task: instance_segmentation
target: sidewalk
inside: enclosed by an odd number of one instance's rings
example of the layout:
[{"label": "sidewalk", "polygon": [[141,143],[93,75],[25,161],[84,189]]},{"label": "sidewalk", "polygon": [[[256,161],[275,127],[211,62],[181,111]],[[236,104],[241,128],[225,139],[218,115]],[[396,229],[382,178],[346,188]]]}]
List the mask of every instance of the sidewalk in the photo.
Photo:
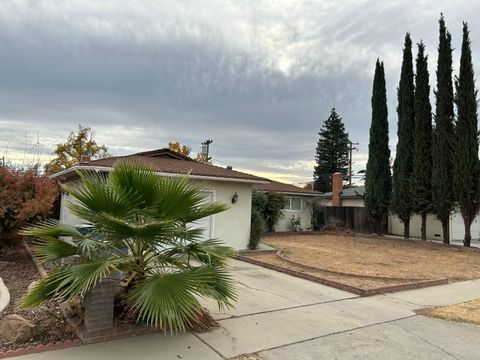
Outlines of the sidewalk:
[{"label": "sidewalk", "polygon": [[259,352],[262,358],[272,360],[350,359],[355,358],[386,359],[432,358],[439,359],[479,359],[480,327],[427,318],[416,314],[414,310],[428,306],[456,303],[480,297],[480,280],[470,281],[365,298],[253,265],[234,260],[233,271],[238,282],[239,300],[237,308],[229,313],[219,313],[212,303],[207,304],[221,327],[209,333],[198,334],[186,333],[174,336],[158,334],[77,347],[53,352],[29,355],[16,358],[20,360],[52,360],[115,359],[206,360],[227,359],[245,353]]}]

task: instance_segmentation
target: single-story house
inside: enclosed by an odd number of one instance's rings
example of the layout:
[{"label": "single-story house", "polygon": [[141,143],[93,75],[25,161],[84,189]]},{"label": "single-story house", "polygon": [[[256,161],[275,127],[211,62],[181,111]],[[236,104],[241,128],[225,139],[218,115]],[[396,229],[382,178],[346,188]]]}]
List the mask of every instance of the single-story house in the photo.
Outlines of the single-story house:
[{"label": "single-story house", "polygon": [[258,191],[267,192],[272,191],[284,195],[286,202],[285,206],[282,212],[282,216],[275,227],[275,231],[283,232],[292,230],[291,225],[292,216],[300,220],[300,227],[303,231],[307,231],[311,230],[311,222],[312,208],[314,201],[320,197],[322,193],[302,188],[292,185],[270,180],[269,183],[254,184],[253,188]]},{"label": "single-story house", "polygon": [[348,188],[343,188],[343,175],[340,173],[336,173],[332,175],[332,191],[330,192],[322,193],[319,198],[319,204],[323,206],[343,206],[360,207],[364,207],[364,196],[365,188],[364,186],[360,186]]},{"label": "single-story house", "polygon": [[[116,156],[90,161],[86,159],[77,165],[54,174],[51,176],[62,183],[78,181],[77,169],[85,169],[109,173],[117,161],[144,162],[151,165],[157,172],[159,176],[184,176],[189,173],[189,178],[203,184],[211,201],[219,201],[229,204],[230,208],[223,212],[199,221],[197,225],[205,228],[205,238],[219,238],[229,245],[237,249],[246,249],[250,234],[252,186],[268,184],[270,180],[234,170],[230,167],[225,168],[196,161],[168,149],[161,149],[151,151],[141,152],[126,156]],[[66,204],[73,199],[65,192],[61,194],[60,211],[60,221],[74,225],[78,225],[84,222],[70,212]]]},{"label": "single-story house", "polygon": [[[324,206],[341,206],[364,207],[364,202],[365,186],[358,186],[350,188],[343,188],[343,179],[342,174],[337,173],[332,175],[332,192],[324,193],[320,196],[320,204]],[[458,211],[454,211],[450,217],[450,240],[463,240],[464,236],[464,225],[462,216]],[[443,236],[442,223],[432,214],[427,215],[427,239],[434,239],[443,240]],[[390,215],[388,219],[388,229],[389,233],[394,235],[403,236],[404,227],[402,222],[395,215]],[[421,216],[415,213],[410,220],[410,236],[421,238]],[[477,216],[471,227],[472,238],[476,239],[480,237],[480,216]]]}]

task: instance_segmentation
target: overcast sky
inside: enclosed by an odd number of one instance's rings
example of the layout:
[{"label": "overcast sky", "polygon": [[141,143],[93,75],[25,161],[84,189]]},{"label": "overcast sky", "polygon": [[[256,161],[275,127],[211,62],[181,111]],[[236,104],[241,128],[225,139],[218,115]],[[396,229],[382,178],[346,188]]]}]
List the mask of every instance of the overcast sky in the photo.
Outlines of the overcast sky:
[{"label": "overcast sky", "polygon": [[319,128],[334,106],[342,117],[352,140],[360,143],[358,152],[354,155],[355,169],[363,169],[367,158],[371,87],[376,57],[384,60],[386,68],[391,150],[394,157],[396,138],[396,88],[398,84],[404,35],[411,32],[414,43],[424,40],[429,58],[431,84],[434,89],[439,13],[443,12],[455,46],[454,72],[458,71],[462,20],[469,21],[476,74],[480,74],[480,42],[480,1],[400,0],[396,1],[324,0],[312,1],[288,0],[203,0],[179,1],[87,0],[51,1],[1,0],[0,8],[0,155],[14,162],[30,161],[41,153],[42,160],[81,123],[94,129],[97,142],[105,144],[114,156],[163,147],[171,140],[190,145],[195,153],[204,139],[212,138],[211,150],[214,163],[293,183],[311,180]]}]

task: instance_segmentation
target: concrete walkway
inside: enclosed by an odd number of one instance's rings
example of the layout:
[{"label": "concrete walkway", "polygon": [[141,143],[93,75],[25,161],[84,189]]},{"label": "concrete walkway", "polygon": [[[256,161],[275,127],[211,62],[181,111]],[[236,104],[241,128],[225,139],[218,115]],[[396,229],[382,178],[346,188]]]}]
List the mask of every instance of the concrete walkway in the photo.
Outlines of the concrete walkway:
[{"label": "concrete walkway", "polygon": [[413,310],[431,305],[442,305],[480,298],[480,280],[459,283],[366,298],[242,262],[232,261],[233,270],[238,283],[239,301],[236,309],[221,314],[213,303],[206,304],[220,324],[220,328],[208,333],[198,334],[186,333],[175,336],[156,334],[38,354],[34,354],[17,358],[23,360],[92,359],[115,359],[206,360],[227,359],[245,353],[258,353],[259,358],[271,360],[355,359],[480,359],[480,327],[417,316]]}]

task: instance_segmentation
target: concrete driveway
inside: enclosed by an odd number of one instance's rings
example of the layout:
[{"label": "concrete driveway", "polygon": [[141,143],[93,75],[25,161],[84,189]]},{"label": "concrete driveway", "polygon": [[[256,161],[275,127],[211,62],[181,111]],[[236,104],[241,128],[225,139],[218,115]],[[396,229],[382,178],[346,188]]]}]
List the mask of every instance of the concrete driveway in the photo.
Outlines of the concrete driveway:
[{"label": "concrete driveway", "polygon": [[209,333],[186,333],[175,336],[156,334],[84,346],[52,352],[24,356],[17,359],[29,360],[132,359],[167,359],[204,360],[227,359],[246,353],[258,353],[257,358],[272,360],[355,359],[480,359],[480,327],[427,318],[415,314],[414,310],[431,305],[441,305],[460,302],[480,297],[480,280],[471,281],[366,298],[235,260],[231,264],[238,283],[239,301],[236,309],[221,314],[213,303],[206,304],[221,327]]}]

